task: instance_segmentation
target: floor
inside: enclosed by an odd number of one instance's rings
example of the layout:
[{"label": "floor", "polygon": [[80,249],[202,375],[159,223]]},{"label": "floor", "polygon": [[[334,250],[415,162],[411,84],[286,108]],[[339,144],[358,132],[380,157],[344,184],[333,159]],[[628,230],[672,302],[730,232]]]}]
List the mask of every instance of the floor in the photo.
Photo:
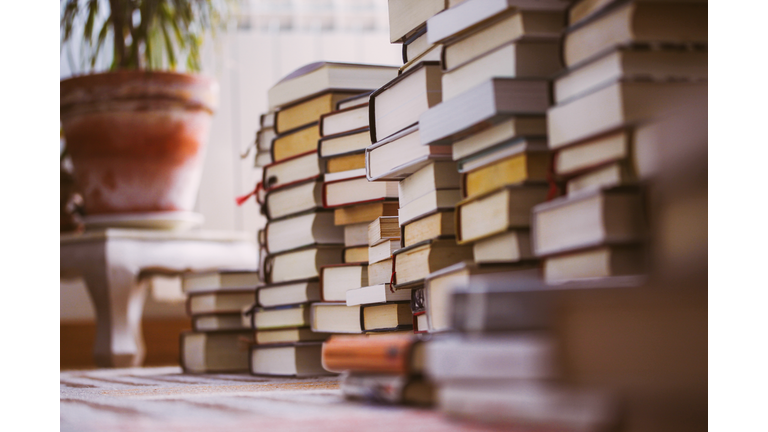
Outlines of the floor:
[{"label": "floor", "polygon": [[217,430],[238,431],[242,430],[277,431],[335,431],[376,432],[437,431],[446,432],[507,430],[450,420],[436,411],[405,407],[383,406],[344,400],[335,377],[300,379],[280,379],[228,374],[184,375],[179,367],[158,367],[154,368],[108,369],[65,371],[60,373],[60,431],[210,431]]}]

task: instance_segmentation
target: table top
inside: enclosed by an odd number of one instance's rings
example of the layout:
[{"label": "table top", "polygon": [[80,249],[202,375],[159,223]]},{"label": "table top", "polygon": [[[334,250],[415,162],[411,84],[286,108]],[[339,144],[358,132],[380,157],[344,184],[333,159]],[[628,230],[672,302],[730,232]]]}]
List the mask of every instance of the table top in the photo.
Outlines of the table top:
[{"label": "table top", "polygon": [[106,229],[88,230],[82,233],[69,233],[61,234],[60,239],[61,245],[85,242],[105,241],[115,239],[143,240],[164,241],[190,241],[229,242],[250,242],[255,243],[255,239],[249,233],[242,231],[196,230],[180,231],[149,229],[108,228]]},{"label": "table top", "polygon": [[159,431],[201,431],[224,430],[229,432],[247,430],[276,431],[390,432],[423,431],[438,431],[442,432],[507,430],[484,425],[452,421],[435,410],[369,404],[344,399],[336,377],[308,378],[280,378],[258,377],[245,374],[184,375],[179,367],[105,369],[85,371],[66,371],[60,373],[60,431],[99,431],[126,430]]}]

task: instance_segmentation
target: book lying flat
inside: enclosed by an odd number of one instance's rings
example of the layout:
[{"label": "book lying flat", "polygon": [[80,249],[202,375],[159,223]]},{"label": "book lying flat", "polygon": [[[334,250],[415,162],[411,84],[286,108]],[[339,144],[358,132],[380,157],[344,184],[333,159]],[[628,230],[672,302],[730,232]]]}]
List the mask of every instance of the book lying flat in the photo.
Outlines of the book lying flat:
[{"label": "book lying flat", "polygon": [[182,291],[186,293],[190,293],[194,291],[208,291],[229,288],[254,288],[261,282],[257,271],[253,270],[221,270],[213,272],[201,272],[197,273],[187,272],[182,275]]},{"label": "book lying flat", "polygon": [[189,315],[193,315],[217,313],[239,313],[243,307],[253,303],[255,296],[256,286],[251,288],[229,289],[224,289],[190,292],[187,298],[186,305],[186,310]]},{"label": "book lying flat", "polygon": [[192,316],[192,327],[194,332],[214,332],[240,330],[249,330],[251,327],[244,322],[241,312],[237,312],[233,313],[219,313],[201,314]]},{"label": "book lying flat", "polygon": [[353,289],[363,287],[368,285],[368,266],[363,263],[350,263],[325,266],[321,268],[320,274],[321,288],[321,301],[326,302],[346,302],[346,291]]},{"label": "book lying flat", "polygon": [[269,253],[273,254],[311,245],[343,245],[343,228],[333,224],[334,216],[333,212],[324,210],[305,213],[282,219],[269,221],[266,226],[266,246]]},{"label": "book lying flat", "polygon": [[375,304],[404,301],[409,301],[411,297],[411,290],[405,289],[395,290],[391,284],[385,283],[376,285],[347,290],[346,293],[346,305],[349,306]]},{"label": "book lying flat", "polygon": [[322,181],[318,179],[311,179],[307,181],[282,188],[268,191],[265,198],[264,210],[268,219],[278,219],[290,215],[322,208]]},{"label": "book lying flat", "polygon": [[180,362],[184,373],[211,373],[234,372],[244,372],[248,370],[248,351],[247,346],[252,336],[252,331],[209,332],[184,332],[180,334],[179,341]]},{"label": "book lying flat", "polygon": [[310,314],[308,305],[305,304],[286,307],[264,308],[255,309],[252,314],[251,318],[252,328],[258,330],[285,329],[283,328],[303,327],[309,325],[309,318]]},{"label": "book lying flat", "polygon": [[332,375],[321,366],[321,358],[322,342],[302,342],[293,344],[277,345],[252,345],[249,352],[250,374],[257,375],[298,377]]},{"label": "book lying flat", "polygon": [[362,316],[362,311],[361,306],[348,306],[344,303],[313,303],[310,308],[310,323],[312,331],[327,333],[351,333],[356,334],[363,333]]},{"label": "book lying flat", "polygon": [[300,342],[325,341],[329,336],[329,334],[323,333],[315,333],[308,327],[297,327],[295,328],[269,330],[258,330],[254,332],[256,344],[260,345],[281,344]]},{"label": "book lying flat", "polygon": [[382,335],[382,337],[368,338],[353,336],[333,336],[324,344],[322,356],[323,366],[328,370],[338,372],[350,371],[357,372],[401,374],[419,373],[424,362],[423,349],[420,342],[413,336],[400,336]]},{"label": "book lying flat", "polygon": [[334,111],[336,104],[340,101],[359,94],[361,92],[335,91],[330,91],[312,98],[289,106],[285,106],[276,112],[275,129],[278,134],[282,134],[309,124],[317,122],[319,118],[323,115]]},{"label": "book lying flat", "polygon": [[280,253],[268,256],[266,262],[268,283],[277,283],[304,279],[318,277],[320,267],[331,264],[338,264],[342,262],[343,258],[343,245],[317,245]]},{"label": "book lying flat", "polygon": [[269,308],[281,306],[302,304],[320,300],[320,289],[318,280],[313,278],[299,281],[292,281],[262,286],[257,290],[256,295],[258,305],[263,308]]}]

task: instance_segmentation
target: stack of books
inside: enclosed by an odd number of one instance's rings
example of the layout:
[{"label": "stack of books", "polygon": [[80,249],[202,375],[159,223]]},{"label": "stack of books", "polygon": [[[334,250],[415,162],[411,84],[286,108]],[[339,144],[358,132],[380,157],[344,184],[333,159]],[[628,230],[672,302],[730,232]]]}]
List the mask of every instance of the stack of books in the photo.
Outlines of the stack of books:
[{"label": "stack of books", "polygon": [[322,180],[324,167],[318,153],[322,126],[331,127],[320,119],[335,110],[341,101],[367,93],[383,84],[397,73],[393,67],[320,62],[308,65],[290,74],[271,88],[268,95],[269,109],[274,111],[274,137],[269,148],[272,163],[264,167],[261,188],[264,192],[263,209],[268,221],[258,238],[266,253],[264,265],[266,284],[258,289],[256,302],[249,314],[251,326],[256,330],[255,341],[250,354],[250,370],[253,375],[302,376],[328,373],[320,365],[321,342],[328,335],[310,330],[310,304],[321,300],[319,276],[321,268],[326,265],[343,263],[350,253],[345,247],[345,230],[336,220],[336,213],[327,204],[330,195]]},{"label": "stack of books", "polygon": [[556,105],[547,112],[549,148],[554,151],[554,173],[567,181],[567,195],[534,208],[534,254],[544,259],[544,278],[549,283],[564,283],[605,278],[640,275],[646,272],[646,251],[644,245],[647,235],[642,182],[652,177],[656,164],[648,156],[648,141],[642,132],[646,124],[666,115],[671,106],[695,99],[707,91],[707,4],[700,2],[655,2],[627,1],[604,3],[580,1],[570,10],[569,25],[564,37],[563,56],[568,70],[556,79],[554,85]]},{"label": "stack of books", "polygon": [[448,208],[455,216],[454,233],[457,244],[469,251],[466,261],[430,274],[426,279],[424,300],[430,332],[450,331],[448,316],[451,287],[464,283],[469,275],[514,270],[525,270],[536,266],[530,245],[530,209],[553,194],[545,115],[551,103],[550,80],[561,68],[560,41],[567,1],[551,0],[537,2],[504,0],[500,1],[467,0],[453,6],[427,20],[427,37],[430,42],[441,45],[442,73],[442,103],[430,108],[419,118],[421,146],[448,146],[455,169],[456,199]]},{"label": "stack of books", "polygon": [[249,324],[243,322],[242,312],[253,304],[256,288],[262,282],[257,271],[218,271],[202,273],[186,273],[182,275],[182,290],[187,296],[186,309],[191,318],[192,331],[180,334],[180,360],[183,370],[187,373],[248,372],[248,346],[254,336]]},{"label": "stack of books", "polygon": [[256,134],[254,145],[256,149],[254,160],[254,166],[258,168],[262,168],[272,163],[273,161],[271,152],[272,142],[276,135],[275,128],[275,111],[270,111],[260,116],[259,128]]}]

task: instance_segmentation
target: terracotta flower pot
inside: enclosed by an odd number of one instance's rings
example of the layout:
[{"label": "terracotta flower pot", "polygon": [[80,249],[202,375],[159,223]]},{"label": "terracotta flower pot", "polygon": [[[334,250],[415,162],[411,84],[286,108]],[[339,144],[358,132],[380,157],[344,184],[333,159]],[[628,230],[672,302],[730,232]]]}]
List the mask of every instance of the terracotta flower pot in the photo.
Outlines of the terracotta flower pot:
[{"label": "terracotta flower pot", "polygon": [[60,99],[61,119],[68,150],[71,154],[75,179],[84,201],[86,215],[167,211],[192,211],[199,186],[212,114],[217,102],[218,88],[214,80],[201,76],[165,72],[121,71],[76,77],[60,81]]}]

